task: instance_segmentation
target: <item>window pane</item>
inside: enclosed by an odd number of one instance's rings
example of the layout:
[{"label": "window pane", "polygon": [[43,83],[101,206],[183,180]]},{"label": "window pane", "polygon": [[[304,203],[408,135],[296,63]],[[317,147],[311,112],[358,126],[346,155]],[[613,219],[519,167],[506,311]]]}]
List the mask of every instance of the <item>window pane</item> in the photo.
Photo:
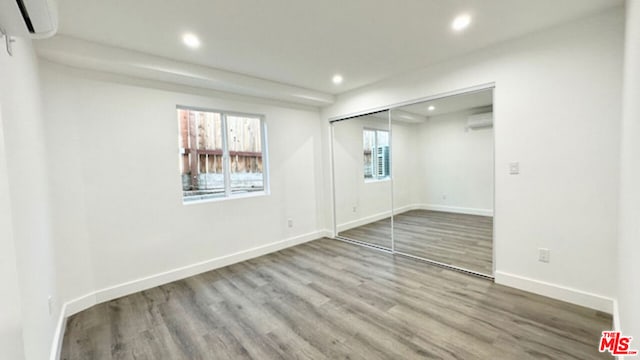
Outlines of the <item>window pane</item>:
[{"label": "window pane", "polygon": [[183,201],[200,200],[224,196],[224,175],[222,143],[222,122],[220,113],[178,109],[178,117],[180,133],[179,137],[180,149],[180,167],[183,189]]},{"label": "window pane", "polygon": [[377,145],[376,149],[377,159],[376,169],[377,171],[376,176],[380,179],[388,177],[390,173],[389,168],[390,165],[389,160],[389,131],[377,131]]},{"label": "window pane", "polygon": [[363,140],[364,178],[374,180],[387,178],[390,173],[389,148],[389,132],[385,130],[379,130],[363,129]]},{"label": "window pane", "polygon": [[364,163],[364,179],[372,179],[375,172],[374,166],[373,155],[375,152],[375,131],[364,129],[363,132],[363,147],[364,157],[363,155]]},{"label": "window pane", "polygon": [[377,143],[378,147],[388,147],[389,145],[389,132],[385,130],[378,130],[377,133]]},{"label": "window pane", "polygon": [[229,152],[230,174],[230,186],[232,194],[260,191],[264,191],[263,155],[262,150],[261,119],[257,117],[252,117],[232,116],[230,115],[226,117],[228,150]]}]

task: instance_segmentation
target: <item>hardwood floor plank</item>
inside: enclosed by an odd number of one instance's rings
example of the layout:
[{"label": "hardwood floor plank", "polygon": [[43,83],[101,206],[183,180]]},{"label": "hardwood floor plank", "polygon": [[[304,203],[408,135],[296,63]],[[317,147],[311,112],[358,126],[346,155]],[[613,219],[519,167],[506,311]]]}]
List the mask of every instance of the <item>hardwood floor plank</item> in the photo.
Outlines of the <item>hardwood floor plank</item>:
[{"label": "hardwood floor plank", "polygon": [[328,239],[322,239],[97,305],[71,317],[68,321],[62,349],[62,360],[159,359],[414,359],[600,359],[611,358],[597,349],[600,332],[611,328],[611,316],[599,312],[498,285],[488,281],[411,259]]}]

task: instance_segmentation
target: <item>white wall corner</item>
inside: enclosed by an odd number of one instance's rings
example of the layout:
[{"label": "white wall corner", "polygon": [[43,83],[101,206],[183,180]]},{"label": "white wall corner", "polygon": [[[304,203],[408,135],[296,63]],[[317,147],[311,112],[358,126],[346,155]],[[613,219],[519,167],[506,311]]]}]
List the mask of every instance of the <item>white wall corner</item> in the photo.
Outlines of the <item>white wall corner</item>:
[{"label": "white wall corner", "polygon": [[410,204],[394,208],[394,214],[400,214],[409,211],[414,210],[418,210],[422,209],[422,205],[420,204]]},{"label": "white wall corner", "polygon": [[[619,308],[618,301],[617,299],[613,299],[612,318],[612,330],[614,331],[618,331],[622,332],[620,321]],[[624,360],[624,356],[615,356],[615,360]]]},{"label": "white wall corner", "polygon": [[614,329],[616,320],[615,315],[615,300],[611,298],[560,285],[529,278],[500,271],[495,271],[495,283],[534,293],[540,295],[582,306],[614,315]]},{"label": "white wall corner", "polygon": [[[612,299],[612,330],[614,331],[618,331],[622,332],[622,331],[620,323],[620,319],[618,301],[617,299]],[[624,356],[615,356],[615,360],[624,360]]]},{"label": "white wall corner", "polygon": [[612,330],[617,331],[622,331],[620,321],[619,308],[617,299],[613,299],[612,302]]}]

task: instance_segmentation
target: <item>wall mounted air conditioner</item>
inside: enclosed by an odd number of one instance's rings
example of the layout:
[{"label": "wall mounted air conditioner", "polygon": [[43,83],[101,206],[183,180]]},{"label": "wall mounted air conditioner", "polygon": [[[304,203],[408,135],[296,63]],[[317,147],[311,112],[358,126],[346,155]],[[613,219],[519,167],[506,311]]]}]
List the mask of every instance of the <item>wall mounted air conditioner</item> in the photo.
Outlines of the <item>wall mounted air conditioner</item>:
[{"label": "wall mounted air conditioner", "polygon": [[0,27],[7,36],[29,37],[38,39],[51,37],[56,33],[58,26],[58,21],[57,6],[55,0],[0,0]]},{"label": "wall mounted air conditioner", "polygon": [[488,128],[493,126],[493,112],[484,113],[471,115],[467,118],[467,129],[475,129]]}]

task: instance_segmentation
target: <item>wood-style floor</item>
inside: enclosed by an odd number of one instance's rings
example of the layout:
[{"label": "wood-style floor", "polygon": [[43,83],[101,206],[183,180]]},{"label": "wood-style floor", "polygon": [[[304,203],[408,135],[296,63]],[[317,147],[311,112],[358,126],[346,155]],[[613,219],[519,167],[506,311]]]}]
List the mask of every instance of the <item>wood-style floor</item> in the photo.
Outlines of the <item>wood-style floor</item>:
[{"label": "wood-style floor", "polygon": [[[492,217],[423,210],[412,210],[394,216],[393,229],[395,245],[395,250],[401,252],[488,275],[493,275],[493,221]],[[340,236],[387,248],[391,248],[391,222],[388,218],[339,233]]]},{"label": "wood-style floor", "polygon": [[391,218],[386,218],[384,219],[367,224],[338,233],[339,236],[349,239],[358,241],[385,248],[390,250],[392,246],[392,237]]},{"label": "wood-style floor", "polygon": [[394,216],[394,238],[396,250],[402,252],[489,275],[493,275],[493,245],[493,217],[422,210],[413,210]]},{"label": "wood-style floor", "polygon": [[69,318],[63,344],[62,359],[423,359],[591,359],[608,358],[597,349],[600,331],[611,328],[611,317],[595,311],[494,284],[488,281],[411,259],[328,239],[322,239],[104,303]]}]

